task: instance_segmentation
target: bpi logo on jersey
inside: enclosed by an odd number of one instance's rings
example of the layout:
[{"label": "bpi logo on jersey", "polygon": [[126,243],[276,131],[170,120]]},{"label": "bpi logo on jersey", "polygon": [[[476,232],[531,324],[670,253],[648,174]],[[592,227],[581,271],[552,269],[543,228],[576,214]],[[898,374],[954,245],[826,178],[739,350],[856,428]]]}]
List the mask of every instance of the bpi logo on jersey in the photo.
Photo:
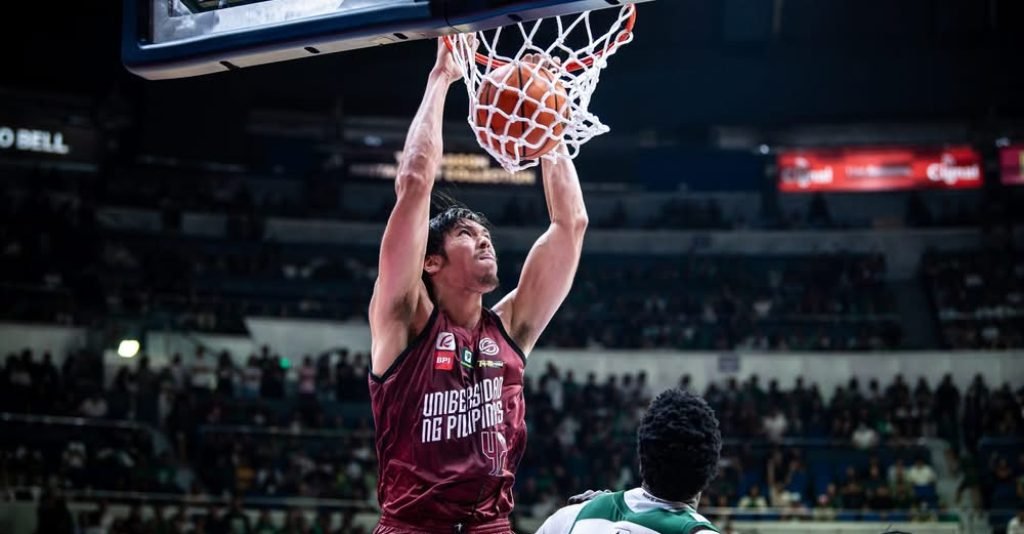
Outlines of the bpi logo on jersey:
[{"label": "bpi logo on jersey", "polygon": [[451,371],[454,365],[456,344],[454,334],[447,332],[440,332],[436,340],[435,347],[435,361],[434,366],[435,370],[440,370]]},{"label": "bpi logo on jersey", "polygon": [[499,348],[495,341],[487,337],[485,337],[479,340],[478,349],[482,355],[493,356],[499,354]]},{"label": "bpi logo on jersey", "polygon": [[450,371],[453,369],[454,359],[454,353],[442,352],[440,351],[435,353],[435,362],[434,366],[435,370],[441,370]]}]

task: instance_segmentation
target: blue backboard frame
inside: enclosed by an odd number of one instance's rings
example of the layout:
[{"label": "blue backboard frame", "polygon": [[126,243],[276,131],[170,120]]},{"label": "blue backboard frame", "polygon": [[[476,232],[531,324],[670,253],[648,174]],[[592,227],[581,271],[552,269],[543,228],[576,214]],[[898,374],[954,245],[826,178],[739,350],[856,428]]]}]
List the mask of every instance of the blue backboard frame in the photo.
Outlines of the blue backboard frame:
[{"label": "blue backboard frame", "polygon": [[277,24],[273,26],[202,36],[171,43],[151,43],[149,28],[153,0],[123,0],[122,60],[126,68],[141,77],[153,80],[189,77],[365,47],[384,45],[460,32],[485,30],[516,22],[610,7],[650,0],[381,0],[369,8]]},{"label": "blue backboard frame", "polygon": [[337,51],[330,43],[349,44],[345,49],[371,46],[403,40],[395,35],[419,25],[426,27],[443,25],[443,18],[432,14],[429,0],[416,0],[404,3],[391,3],[381,8],[298,21],[268,27],[201,37],[178,43],[158,44],[149,42],[150,0],[124,0],[122,60],[127,69],[140,76],[151,80],[177,78],[207,74]]}]

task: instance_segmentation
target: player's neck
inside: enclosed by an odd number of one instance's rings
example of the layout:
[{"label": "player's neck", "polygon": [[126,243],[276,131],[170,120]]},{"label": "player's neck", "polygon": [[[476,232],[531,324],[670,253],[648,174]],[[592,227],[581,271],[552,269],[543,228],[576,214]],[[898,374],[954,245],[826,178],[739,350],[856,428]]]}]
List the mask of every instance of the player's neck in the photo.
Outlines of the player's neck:
[{"label": "player's neck", "polygon": [[474,329],[481,319],[483,306],[482,301],[482,294],[466,290],[450,288],[438,288],[436,300],[436,305],[442,309],[452,323],[468,330]]},{"label": "player's neck", "polygon": [[684,501],[675,501],[661,498],[653,494],[647,486],[646,484],[642,484],[641,488],[647,498],[654,501],[663,503],[676,508],[688,507],[693,509],[695,511],[699,504],[701,493],[699,493],[692,498]]}]

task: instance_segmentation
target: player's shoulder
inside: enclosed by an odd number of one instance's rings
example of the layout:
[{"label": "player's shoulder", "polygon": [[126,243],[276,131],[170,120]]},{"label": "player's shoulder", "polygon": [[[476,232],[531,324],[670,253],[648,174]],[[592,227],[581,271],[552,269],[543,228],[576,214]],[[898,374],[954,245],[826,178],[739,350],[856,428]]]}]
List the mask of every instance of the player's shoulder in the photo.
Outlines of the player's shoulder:
[{"label": "player's shoulder", "polygon": [[407,317],[386,319],[383,315],[375,317],[371,312],[371,357],[372,363],[371,376],[376,377],[376,381],[382,382],[394,373],[401,362],[410,354],[424,349],[428,339],[432,340],[438,335],[433,332],[439,328],[439,308],[427,298],[422,298],[414,312]]}]

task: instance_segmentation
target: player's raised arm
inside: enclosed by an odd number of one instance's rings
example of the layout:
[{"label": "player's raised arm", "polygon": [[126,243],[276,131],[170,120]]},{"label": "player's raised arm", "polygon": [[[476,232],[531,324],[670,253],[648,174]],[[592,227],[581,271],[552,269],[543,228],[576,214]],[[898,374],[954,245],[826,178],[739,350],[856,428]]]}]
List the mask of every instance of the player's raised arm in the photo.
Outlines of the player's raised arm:
[{"label": "player's raised arm", "polygon": [[527,354],[531,351],[540,335],[568,294],[579,263],[588,218],[579,181],[574,164],[570,159],[561,157],[556,159],[546,158],[542,161],[543,186],[551,225],[533,246],[526,259],[517,288],[508,294],[495,308],[518,345]]},{"label": "player's raised arm", "polygon": [[447,47],[439,39],[436,63],[430,74],[422,102],[409,130],[395,185],[397,200],[386,226],[381,243],[377,278],[370,304],[369,315],[373,344],[371,355],[373,373],[379,376],[389,368],[410,339],[410,331],[424,307],[426,292],[421,277],[428,236],[429,212],[432,188],[442,157],[442,130],[444,103],[451,83],[460,78],[460,73]]}]

